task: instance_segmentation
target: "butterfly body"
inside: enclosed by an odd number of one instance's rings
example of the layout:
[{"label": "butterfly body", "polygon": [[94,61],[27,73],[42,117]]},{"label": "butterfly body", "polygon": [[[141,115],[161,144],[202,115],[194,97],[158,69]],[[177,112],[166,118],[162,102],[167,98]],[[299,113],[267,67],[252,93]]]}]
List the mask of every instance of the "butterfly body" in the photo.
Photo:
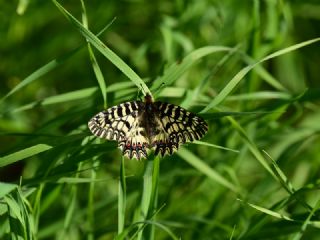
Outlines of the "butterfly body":
[{"label": "butterfly body", "polygon": [[178,106],[172,104],[161,102],[153,102],[151,96],[147,95],[144,102],[138,101],[126,102],[107,109],[94,116],[88,123],[89,128],[94,135],[105,139],[118,141],[119,147],[127,158],[135,158],[139,159],[147,157],[147,149],[154,149],[156,155],[161,154],[162,157],[166,154],[171,154],[178,149],[181,144],[195,140],[199,140],[208,131],[208,126],[203,119],[188,111]]}]

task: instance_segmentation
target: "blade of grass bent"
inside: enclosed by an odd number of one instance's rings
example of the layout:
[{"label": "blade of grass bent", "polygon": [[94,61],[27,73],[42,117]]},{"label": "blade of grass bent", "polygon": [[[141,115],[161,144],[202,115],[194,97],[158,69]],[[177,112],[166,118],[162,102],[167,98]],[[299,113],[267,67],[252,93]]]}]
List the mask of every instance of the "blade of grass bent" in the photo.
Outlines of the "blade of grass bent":
[{"label": "blade of grass bent", "polygon": [[199,113],[203,113],[208,111],[223,101],[235,88],[248,72],[252,69],[257,65],[268,60],[279,56],[290,52],[319,41],[320,41],[320,38],[317,38],[299,43],[275,52],[267,56],[261,60],[244,68],[238,72],[215,98]]},{"label": "blade of grass bent", "polygon": [[36,144],[36,145],[26,148],[0,158],[0,167],[2,167],[13,163],[26,158],[36,155],[40,153],[48,150],[54,147],[46,144]]},{"label": "blade of grass bent", "polygon": [[[50,61],[42,67],[41,67],[24,79],[18,84],[8,93],[3,97],[0,100],[0,104],[7,98],[29,84],[38,79],[42,76],[51,71],[62,64],[67,60],[69,59],[80,50],[84,46],[79,46],[74,49],[69,52],[68,52],[62,56]],[[103,28],[97,35],[98,36],[102,34],[112,23],[115,20],[113,19],[110,23]]]},{"label": "blade of grass bent", "polygon": [[62,13],[76,28],[86,39],[88,41],[99,51],[110,61],[122,72],[133,82],[134,82],[137,87],[143,89],[145,93],[152,95],[149,89],[142,79],[117,55],[100,40],[99,38],[86,28],[61,5],[55,0],[53,0],[53,2],[56,6]]},{"label": "blade of grass bent", "polygon": [[295,220],[283,214],[281,214],[277,212],[271,210],[254,204],[244,201],[240,199],[238,199],[238,200],[255,209],[268,215],[272,216],[276,218],[283,219],[289,221],[293,221]]},{"label": "blade of grass bent", "polygon": [[192,105],[193,103],[203,91],[205,87],[208,83],[209,81],[219,70],[234,54],[238,52],[239,48],[239,44],[238,46],[236,46],[231,50],[224,56],[222,57],[220,61],[216,63],[212,70],[210,70],[208,74],[202,79],[200,83],[194,90],[195,91],[191,91],[191,97],[185,99],[181,106],[188,109],[188,107]]},{"label": "blade of grass bent", "polygon": [[177,153],[178,155],[191,165],[202,173],[210,178],[216,182],[224,186],[237,194],[239,191],[234,184],[233,184],[224,178],[217,172],[191,152],[182,146]]},{"label": "blade of grass bent", "polygon": [[1,103],[7,98],[21,89],[34,81],[38,79],[47,73],[51,71],[63,63],[81,49],[81,47],[78,47],[73,50],[59,58],[57,58],[49,62],[42,67],[38,69],[34,72],[24,79],[17,85],[8,93],[3,97],[0,99],[0,103]]},{"label": "blade of grass bent", "polygon": [[88,42],[88,50],[92,66],[93,69],[97,80],[102,94],[104,104],[104,108],[108,107],[107,106],[107,89],[106,84],[104,78],[104,77],[98,63],[93,51],[90,44]]},{"label": "blade of grass bent", "polygon": [[97,91],[97,87],[90,87],[92,88],[87,88],[73,91],[48,97],[41,100],[32,102],[28,104],[21,106],[11,111],[8,112],[15,113],[31,109],[38,106],[45,106],[57,104],[65,103],[78,100],[85,99],[91,96]]},{"label": "blade of grass bent", "polygon": [[[314,207],[306,219],[301,227],[301,229],[298,233],[297,232],[293,238],[293,240],[297,240],[301,239],[303,234],[306,230],[307,226],[311,223],[313,223],[309,220],[311,220],[311,218],[320,207],[320,200],[318,200]],[[319,221],[318,221],[312,226],[317,226],[317,224],[319,229]]]},{"label": "blade of grass bent", "polygon": [[230,148],[224,147],[217,145],[201,141],[197,140],[192,143],[194,144],[209,146],[215,148],[221,149],[222,150],[231,151],[237,153],[239,153],[239,150],[235,150]]},{"label": "blade of grass bent", "polygon": [[[107,106],[107,93],[106,89],[107,89],[105,81],[103,75],[96,58],[89,42],[88,42],[87,46],[89,55],[90,57],[91,64],[93,69],[100,88],[102,95],[104,104],[104,108],[108,107]],[[88,20],[86,12],[86,8],[83,0],[81,0],[82,14],[82,22],[84,27],[89,30]]]},{"label": "blade of grass bent", "polygon": [[248,147],[250,151],[254,156],[267,171],[277,180],[277,178],[275,174],[270,167],[268,163],[261,153],[259,149],[257,147],[250,139],[243,128],[231,117],[229,116],[226,118],[231,122],[232,126],[236,129],[242,138],[247,144]]},{"label": "blade of grass bent", "polygon": [[155,90],[159,89],[162,84],[166,84],[168,86],[170,85],[179,78],[189,69],[202,58],[208,55],[216,52],[227,51],[232,51],[233,48],[226,47],[222,46],[207,46],[195,50],[190,53],[179,62],[176,62],[169,66],[162,77],[160,77],[155,80],[151,89]]},{"label": "blade of grass bent", "polygon": [[0,199],[4,198],[3,197],[11,192],[17,188],[18,188],[18,185],[9,183],[1,182],[0,183]]}]

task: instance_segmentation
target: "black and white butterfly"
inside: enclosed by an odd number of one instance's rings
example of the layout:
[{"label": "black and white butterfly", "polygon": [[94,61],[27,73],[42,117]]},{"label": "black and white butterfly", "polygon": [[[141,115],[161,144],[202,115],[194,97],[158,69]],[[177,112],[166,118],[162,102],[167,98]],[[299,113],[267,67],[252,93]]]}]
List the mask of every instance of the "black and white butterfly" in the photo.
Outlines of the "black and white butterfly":
[{"label": "black and white butterfly", "polygon": [[206,133],[208,129],[207,123],[200,117],[186,110],[179,106],[163,102],[153,102],[151,96],[147,94],[144,102],[139,101],[126,102],[107,109],[97,114],[87,123],[90,130],[95,136],[109,140],[113,140],[117,141],[122,153],[129,158],[135,158],[139,160],[142,158],[147,158],[147,149],[154,149],[156,156],[160,153],[162,157],[166,154],[171,154],[178,149],[181,144],[202,138]]}]

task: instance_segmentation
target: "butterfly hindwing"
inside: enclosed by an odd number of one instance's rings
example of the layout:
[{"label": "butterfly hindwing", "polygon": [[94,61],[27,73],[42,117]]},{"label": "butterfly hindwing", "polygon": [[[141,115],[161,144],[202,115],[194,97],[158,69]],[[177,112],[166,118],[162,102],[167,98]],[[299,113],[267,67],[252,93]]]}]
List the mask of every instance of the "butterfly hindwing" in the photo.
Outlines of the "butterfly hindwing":
[{"label": "butterfly hindwing", "polygon": [[141,124],[141,115],[137,115],[134,120],[132,124],[131,128],[127,133],[125,139],[119,142],[119,147],[122,151],[123,155],[124,155],[131,159],[131,158],[135,158],[139,160],[143,157],[146,158],[147,156],[146,148],[148,147],[148,140],[144,133],[144,128]]}]

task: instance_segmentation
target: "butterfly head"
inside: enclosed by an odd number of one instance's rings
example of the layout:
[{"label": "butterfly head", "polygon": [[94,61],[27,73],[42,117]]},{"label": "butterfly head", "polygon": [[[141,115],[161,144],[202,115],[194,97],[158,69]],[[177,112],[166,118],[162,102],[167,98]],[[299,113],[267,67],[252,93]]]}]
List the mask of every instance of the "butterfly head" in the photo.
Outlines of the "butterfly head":
[{"label": "butterfly head", "polygon": [[150,94],[146,94],[145,99],[145,103],[147,104],[151,104],[153,101],[152,96]]}]

